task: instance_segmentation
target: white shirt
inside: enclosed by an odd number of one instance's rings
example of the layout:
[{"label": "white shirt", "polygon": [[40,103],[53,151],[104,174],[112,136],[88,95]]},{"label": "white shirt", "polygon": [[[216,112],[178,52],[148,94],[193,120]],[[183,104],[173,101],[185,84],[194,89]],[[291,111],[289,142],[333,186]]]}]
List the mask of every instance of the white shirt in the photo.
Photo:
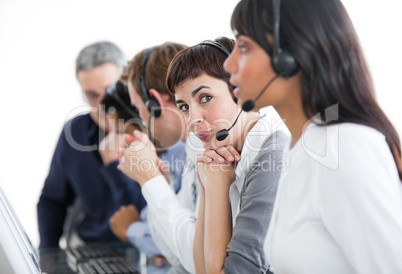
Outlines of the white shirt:
[{"label": "white shirt", "polygon": [[348,123],[328,126],[318,126],[311,123],[293,148],[285,147],[284,157],[287,167],[280,180],[277,196],[264,248],[274,274],[293,273],[320,274],[359,273],[363,274],[378,273],[402,273],[402,188],[394,160],[383,134],[370,127]]},{"label": "white shirt", "polygon": [[178,163],[186,166],[183,173],[180,191],[176,195],[163,176],[158,176],[153,178],[145,183],[142,188],[143,195],[147,202],[148,208],[148,222],[152,236],[157,246],[162,253],[172,265],[177,265],[181,263],[185,269],[191,273],[195,273],[193,257],[193,246],[196,223],[196,218],[198,213],[199,193],[200,187],[195,170],[195,158],[198,153],[202,153],[204,149],[201,141],[194,134],[190,133],[186,142],[186,163]]},{"label": "white shirt", "polygon": [[246,172],[250,167],[256,157],[260,152],[263,144],[270,135],[275,131],[282,130],[288,134],[290,134],[287,128],[274,108],[270,106],[262,108],[258,111],[261,117],[249,132],[244,143],[241,154],[241,160],[238,164],[235,170],[236,178],[234,183],[230,187],[229,193],[231,205],[232,217],[232,226],[234,227],[236,223],[236,218],[240,210],[240,198],[242,189],[246,180],[245,179]]}]

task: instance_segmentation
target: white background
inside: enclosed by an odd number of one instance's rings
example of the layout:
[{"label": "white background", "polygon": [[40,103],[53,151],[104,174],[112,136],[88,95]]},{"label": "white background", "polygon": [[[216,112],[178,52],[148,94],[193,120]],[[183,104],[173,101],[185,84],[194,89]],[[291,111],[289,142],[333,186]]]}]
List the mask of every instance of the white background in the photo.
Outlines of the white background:
[{"label": "white background", "polygon": [[[63,124],[86,105],[75,77],[74,62],[79,51],[88,44],[102,40],[109,40],[120,46],[129,59],[144,48],[169,41],[192,45],[207,39],[213,39],[219,36],[233,37],[230,27],[230,16],[238,0],[117,0],[113,1],[97,0],[72,0],[68,1],[54,0],[0,0],[0,147],[0,186],[6,194],[35,247],[39,244],[36,215],[36,205],[49,168],[51,158]],[[402,131],[402,113],[401,109],[402,88],[400,84],[402,69],[402,16],[400,15],[402,4],[401,0],[343,0],[355,25],[373,77],[379,103],[401,134]]]}]

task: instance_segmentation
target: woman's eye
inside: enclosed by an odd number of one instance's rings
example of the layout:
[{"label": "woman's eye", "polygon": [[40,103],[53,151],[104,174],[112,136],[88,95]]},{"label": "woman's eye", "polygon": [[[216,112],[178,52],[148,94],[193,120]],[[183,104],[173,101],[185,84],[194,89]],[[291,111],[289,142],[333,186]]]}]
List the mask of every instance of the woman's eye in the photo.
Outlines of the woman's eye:
[{"label": "woman's eye", "polygon": [[240,51],[240,52],[244,53],[246,52],[248,48],[245,42],[243,41],[239,41],[237,45]]},{"label": "woman's eye", "polygon": [[206,95],[204,97],[203,95],[200,99],[200,102],[203,103],[205,103],[209,101],[212,97],[213,96]]},{"label": "woman's eye", "polygon": [[179,107],[179,108],[182,112],[186,112],[188,109],[188,105],[184,104],[180,106]]},{"label": "woman's eye", "polygon": [[247,51],[247,47],[243,45],[241,45],[239,46],[240,52],[245,53]]}]

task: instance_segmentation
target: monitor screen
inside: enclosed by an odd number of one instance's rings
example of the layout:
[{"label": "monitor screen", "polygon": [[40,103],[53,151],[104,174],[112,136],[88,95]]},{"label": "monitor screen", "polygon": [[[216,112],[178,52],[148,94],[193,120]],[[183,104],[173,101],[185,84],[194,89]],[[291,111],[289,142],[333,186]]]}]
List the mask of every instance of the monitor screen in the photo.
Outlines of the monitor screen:
[{"label": "monitor screen", "polygon": [[37,253],[33,247],[30,240],[14,212],[11,206],[0,187],[0,273],[41,273],[40,267]]}]

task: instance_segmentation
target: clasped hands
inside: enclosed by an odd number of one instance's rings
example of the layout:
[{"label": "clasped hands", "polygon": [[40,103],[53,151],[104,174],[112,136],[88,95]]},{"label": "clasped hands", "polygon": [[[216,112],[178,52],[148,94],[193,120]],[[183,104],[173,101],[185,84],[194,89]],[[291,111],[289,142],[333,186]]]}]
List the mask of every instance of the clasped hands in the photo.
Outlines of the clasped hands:
[{"label": "clasped hands", "polygon": [[222,182],[230,185],[232,183],[235,181],[235,167],[237,163],[241,160],[241,156],[233,146],[229,145],[230,146],[223,147],[216,149],[206,149],[203,154],[197,155],[197,173],[201,184],[204,188],[208,188],[208,186],[214,182]]}]

